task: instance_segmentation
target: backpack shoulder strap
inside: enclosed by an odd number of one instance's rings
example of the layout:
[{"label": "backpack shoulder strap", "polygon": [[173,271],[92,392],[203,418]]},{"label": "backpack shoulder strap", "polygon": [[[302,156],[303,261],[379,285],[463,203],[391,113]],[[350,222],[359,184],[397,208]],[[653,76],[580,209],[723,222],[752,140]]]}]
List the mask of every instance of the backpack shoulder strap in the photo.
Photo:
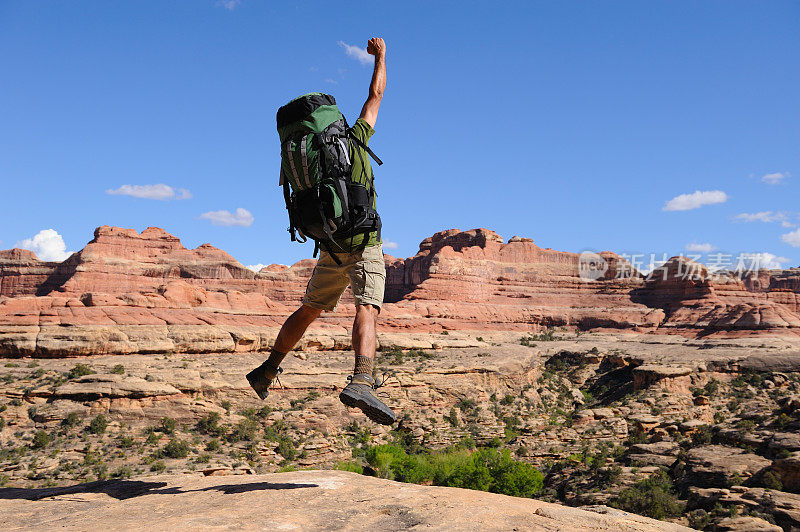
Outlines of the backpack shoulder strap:
[{"label": "backpack shoulder strap", "polygon": [[375,161],[379,166],[383,164],[383,162],[368,146],[358,139],[352,131],[352,128],[348,128],[347,133],[349,138],[355,142],[359,146],[367,152]]}]

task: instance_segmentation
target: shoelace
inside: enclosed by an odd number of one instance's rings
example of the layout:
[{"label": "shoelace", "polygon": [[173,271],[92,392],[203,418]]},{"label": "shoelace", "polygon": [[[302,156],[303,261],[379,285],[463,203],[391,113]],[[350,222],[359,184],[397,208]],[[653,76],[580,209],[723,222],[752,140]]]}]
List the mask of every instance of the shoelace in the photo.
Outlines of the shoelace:
[{"label": "shoelace", "polygon": [[281,387],[279,388],[283,388],[283,386],[279,378],[279,375],[283,372],[283,368],[280,368],[279,366],[278,371],[273,380]]},{"label": "shoelace", "polygon": [[[370,385],[371,388],[376,391],[380,388],[384,386],[389,379],[394,378],[398,381],[398,384],[401,384],[399,378],[396,377],[396,375],[383,373],[382,376],[381,382],[377,382],[377,380],[374,380],[373,384]],[[389,393],[385,391],[381,391],[376,393],[377,396],[390,397]],[[347,382],[351,382],[354,376],[355,375],[350,375],[347,378]]]}]

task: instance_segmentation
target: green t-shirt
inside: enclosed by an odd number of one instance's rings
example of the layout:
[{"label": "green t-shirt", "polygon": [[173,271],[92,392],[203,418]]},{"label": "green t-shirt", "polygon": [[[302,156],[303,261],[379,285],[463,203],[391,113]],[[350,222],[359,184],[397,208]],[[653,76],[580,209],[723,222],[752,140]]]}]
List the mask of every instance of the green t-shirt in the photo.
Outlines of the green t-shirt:
[{"label": "green t-shirt", "polygon": [[[354,142],[349,141],[349,154],[352,166],[352,181],[366,184],[368,191],[374,187],[374,177],[369,154]],[[353,237],[337,241],[337,245],[346,250],[352,247],[357,248],[362,244],[365,237],[368,237],[366,246],[373,246],[380,243],[377,231],[374,231],[367,234],[360,234]],[[354,136],[363,143],[368,146],[371,137],[375,131],[364,119],[359,118],[354,125],[352,129]],[[376,200],[374,195],[372,208],[376,208]]]}]

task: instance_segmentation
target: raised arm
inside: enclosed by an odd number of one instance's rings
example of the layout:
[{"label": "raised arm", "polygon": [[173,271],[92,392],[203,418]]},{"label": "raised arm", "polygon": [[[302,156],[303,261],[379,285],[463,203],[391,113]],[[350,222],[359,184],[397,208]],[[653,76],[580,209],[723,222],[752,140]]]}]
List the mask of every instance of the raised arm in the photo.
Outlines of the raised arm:
[{"label": "raised arm", "polygon": [[362,109],[360,117],[366,121],[370,126],[374,128],[386,84],[386,73],[385,58],[386,46],[383,38],[373,38],[368,41],[367,52],[375,57],[375,63],[369,91],[369,95]]}]

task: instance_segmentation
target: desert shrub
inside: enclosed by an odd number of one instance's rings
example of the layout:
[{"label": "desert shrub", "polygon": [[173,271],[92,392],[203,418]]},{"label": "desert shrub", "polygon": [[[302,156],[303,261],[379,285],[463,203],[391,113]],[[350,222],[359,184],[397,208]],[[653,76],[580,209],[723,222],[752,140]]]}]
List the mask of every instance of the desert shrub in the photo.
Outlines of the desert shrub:
[{"label": "desert shrub", "polygon": [[705,385],[703,389],[706,394],[710,396],[714,396],[718,392],[719,388],[719,383],[716,379],[712,379]]},{"label": "desert shrub", "polygon": [[703,530],[711,524],[712,519],[708,512],[703,509],[697,509],[687,514],[688,522],[690,527],[697,530]]},{"label": "desert shrub", "polygon": [[338,470],[354,472],[360,474],[364,474],[364,469],[361,465],[356,462],[350,461],[343,462],[338,462],[334,467],[334,469]]},{"label": "desert shrub", "polygon": [[791,421],[791,419],[786,413],[782,413],[773,421],[774,425],[778,428],[783,429],[787,427]]},{"label": "desert shrub", "polygon": [[472,452],[462,449],[450,449],[438,452],[411,454],[406,453],[401,447],[390,444],[371,447],[366,453],[367,462],[379,476],[414,483],[431,483],[435,485],[466,488],[523,497],[531,497],[541,490],[543,483],[543,475],[534,467],[529,464],[514,460],[508,450],[499,450],[487,448]]},{"label": "desert shrub", "polygon": [[130,448],[134,445],[135,441],[133,437],[127,436],[121,436],[118,441],[118,444],[120,448]]},{"label": "desert shrub", "polygon": [[148,436],[145,442],[146,445],[155,445],[159,443],[161,439],[161,435],[157,433],[151,428],[146,432]]},{"label": "desert shrub", "polygon": [[683,505],[677,500],[673,484],[667,474],[663,471],[659,471],[648,478],[637,482],[631,487],[624,490],[612,501],[612,505],[623,510],[647,516],[656,519],[664,519],[670,517],[679,517],[683,511]]},{"label": "desert shrub", "polygon": [[207,443],[205,448],[206,450],[211,452],[218,451],[220,448],[220,444],[219,440],[215,439],[213,439],[208,442]]},{"label": "desert shrub", "polygon": [[38,379],[42,377],[46,373],[44,369],[40,368],[39,368],[32,372],[29,378],[34,379]]},{"label": "desert shrub", "polygon": [[511,394],[507,394],[501,399],[500,403],[503,405],[510,405],[514,403],[515,397]]},{"label": "desert shrub", "polygon": [[694,446],[698,446],[705,445],[711,443],[712,439],[712,433],[711,428],[707,425],[701,425],[693,432],[691,436],[692,442]]},{"label": "desert shrub", "polygon": [[129,465],[124,465],[119,467],[119,468],[110,474],[112,478],[130,478],[133,474],[133,470]]},{"label": "desert shrub", "polygon": [[174,419],[167,417],[163,417],[160,421],[160,430],[166,434],[173,434],[175,430],[176,426],[176,422]]},{"label": "desert shrub", "polygon": [[230,401],[228,400],[224,400],[220,402],[220,406],[228,413],[230,413],[230,412],[232,405]]},{"label": "desert shrub", "polygon": [[94,371],[85,364],[79,363],[74,366],[67,374],[67,379],[74,379],[79,377],[97,373]]},{"label": "desert shrub", "polygon": [[467,412],[471,411],[475,409],[477,405],[476,401],[472,399],[463,398],[458,401],[455,407],[459,408],[462,412]]},{"label": "desert shrub", "polygon": [[186,458],[191,450],[191,445],[187,442],[174,437],[159,451],[159,455],[163,457],[177,459]]},{"label": "desert shrub", "polygon": [[76,426],[81,422],[81,416],[76,412],[70,412],[61,422],[62,427],[70,428]]},{"label": "desert shrub", "polygon": [[159,460],[158,460],[151,465],[150,470],[154,472],[161,472],[165,470],[166,466],[163,461]]},{"label": "desert shrub", "polygon": [[291,460],[295,459],[297,455],[297,451],[294,442],[287,436],[282,436],[280,439],[275,451],[282,456],[287,460]]},{"label": "desert shrub", "polygon": [[783,490],[783,486],[781,478],[778,474],[773,471],[768,471],[763,474],[760,480],[760,484],[765,488],[781,491]]},{"label": "desert shrub", "polygon": [[114,374],[121,375],[125,374],[125,368],[122,364],[117,364],[111,369],[111,373]]},{"label": "desert shrub", "polygon": [[741,431],[747,433],[752,431],[755,427],[755,422],[749,419],[742,419],[737,424],[737,428]]},{"label": "desert shrub", "polygon": [[0,430],[1,430],[5,427],[6,423],[5,419],[4,418],[0,418]]},{"label": "desert shrub", "polygon": [[630,431],[627,441],[629,445],[639,444],[648,442],[648,437],[646,433],[640,428],[636,427],[634,430]]},{"label": "desert shrub", "polygon": [[458,415],[455,408],[451,408],[449,415],[443,417],[444,420],[448,421],[449,424],[454,427],[458,427],[460,423],[459,422]]},{"label": "desert shrub", "polygon": [[36,432],[33,438],[31,445],[32,449],[40,449],[46,447],[50,443],[51,439],[50,435],[44,430],[39,430],[41,431]]},{"label": "desert shrub", "polygon": [[98,414],[89,424],[88,431],[93,434],[101,434],[105,432],[108,425],[108,421],[106,417],[102,414]]},{"label": "desert shrub", "polygon": [[222,436],[225,432],[225,428],[220,426],[219,424],[221,417],[219,413],[215,412],[211,412],[206,416],[202,418],[198,421],[197,428],[201,433],[217,436]]},{"label": "desert shrub", "polygon": [[252,441],[256,438],[259,424],[249,419],[244,419],[235,425],[232,429],[230,433],[226,436],[226,440],[231,443],[242,441]]}]

